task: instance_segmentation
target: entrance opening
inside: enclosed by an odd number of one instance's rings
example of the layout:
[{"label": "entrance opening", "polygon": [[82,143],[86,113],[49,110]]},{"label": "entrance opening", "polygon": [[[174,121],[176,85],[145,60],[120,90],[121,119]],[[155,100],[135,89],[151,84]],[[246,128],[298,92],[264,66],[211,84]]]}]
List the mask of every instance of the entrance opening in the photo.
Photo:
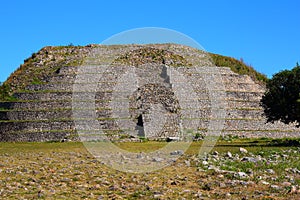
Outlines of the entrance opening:
[{"label": "entrance opening", "polygon": [[138,120],[136,128],[137,131],[138,129],[138,136],[141,137],[145,137],[144,130],[143,119],[142,115],[139,115],[137,119]]},{"label": "entrance opening", "polygon": [[139,115],[138,119],[137,126],[139,126],[143,127],[143,120],[142,115]]}]

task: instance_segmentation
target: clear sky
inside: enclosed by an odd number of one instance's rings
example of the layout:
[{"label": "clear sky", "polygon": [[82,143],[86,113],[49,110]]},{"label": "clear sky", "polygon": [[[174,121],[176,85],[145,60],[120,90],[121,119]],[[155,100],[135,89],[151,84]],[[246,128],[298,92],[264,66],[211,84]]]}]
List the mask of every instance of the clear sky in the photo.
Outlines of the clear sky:
[{"label": "clear sky", "polygon": [[300,0],[208,0],[204,1],[198,0],[191,1],[161,0],[141,0],[137,1],[131,0],[86,0],[82,1],[70,0],[33,1],[29,0],[7,0],[0,2],[0,81],[5,81],[8,76],[22,64],[24,60],[43,47],[53,45],[67,45],[71,43],[77,45],[97,44],[111,36],[120,32],[135,28],[148,27],[159,27],[172,29],[190,36],[203,46],[207,51],[237,58],[242,58],[246,63],[250,64],[257,70],[269,76],[283,69],[290,69],[295,66],[296,62],[300,62],[300,19],[299,14]]}]

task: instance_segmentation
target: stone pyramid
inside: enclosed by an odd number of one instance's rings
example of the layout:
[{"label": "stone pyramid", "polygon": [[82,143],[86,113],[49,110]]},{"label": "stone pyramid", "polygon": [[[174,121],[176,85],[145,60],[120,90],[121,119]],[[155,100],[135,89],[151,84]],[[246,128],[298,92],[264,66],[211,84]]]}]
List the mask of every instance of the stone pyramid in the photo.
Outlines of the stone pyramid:
[{"label": "stone pyramid", "polygon": [[[173,137],[183,139],[188,136],[212,134],[227,135],[235,135],[245,137],[300,137],[300,130],[291,125],[286,125],[280,122],[267,123],[259,102],[265,90],[264,85],[254,80],[247,75],[241,75],[234,72],[229,68],[220,66],[215,66],[208,53],[182,45],[170,44],[150,44],[148,45],[115,45],[111,46],[97,45],[91,45],[84,47],[46,47],[36,54],[30,64],[24,66],[9,77],[11,87],[14,91],[14,100],[0,102],[0,141],[47,141],[104,139],[117,140],[134,140],[139,138],[162,139]],[[22,79],[25,75],[30,78],[26,83]]]}]

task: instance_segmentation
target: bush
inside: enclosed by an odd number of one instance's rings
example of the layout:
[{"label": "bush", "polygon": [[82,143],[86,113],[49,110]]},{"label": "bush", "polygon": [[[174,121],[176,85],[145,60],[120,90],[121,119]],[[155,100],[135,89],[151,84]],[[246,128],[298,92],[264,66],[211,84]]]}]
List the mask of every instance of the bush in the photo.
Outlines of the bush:
[{"label": "bush", "polygon": [[279,120],[287,124],[293,122],[298,122],[298,126],[300,126],[300,104],[299,100],[300,96],[299,97],[300,91],[300,66],[297,66],[291,70],[285,70],[273,75],[272,79],[269,80],[267,84],[267,89],[264,95],[261,100],[261,104],[264,109],[265,114],[268,122],[273,122]]}]

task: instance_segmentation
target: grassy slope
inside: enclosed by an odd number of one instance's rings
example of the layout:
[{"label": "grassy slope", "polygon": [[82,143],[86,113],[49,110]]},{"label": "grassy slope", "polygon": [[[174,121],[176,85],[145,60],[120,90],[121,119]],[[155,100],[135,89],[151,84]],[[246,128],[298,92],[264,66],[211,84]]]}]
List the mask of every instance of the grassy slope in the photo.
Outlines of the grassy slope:
[{"label": "grassy slope", "polygon": [[211,58],[212,58],[215,65],[218,66],[224,67],[228,67],[234,72],[244,75],[248,75],[255,81],[259,83],[264,83],[267,81],[267,77],[264,75],[256,71],[253,67],[246,64],[243,61],[235,59],[235,58],[224,56],[216,54],[210,53]]}]

